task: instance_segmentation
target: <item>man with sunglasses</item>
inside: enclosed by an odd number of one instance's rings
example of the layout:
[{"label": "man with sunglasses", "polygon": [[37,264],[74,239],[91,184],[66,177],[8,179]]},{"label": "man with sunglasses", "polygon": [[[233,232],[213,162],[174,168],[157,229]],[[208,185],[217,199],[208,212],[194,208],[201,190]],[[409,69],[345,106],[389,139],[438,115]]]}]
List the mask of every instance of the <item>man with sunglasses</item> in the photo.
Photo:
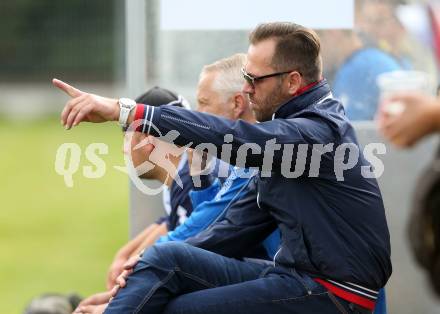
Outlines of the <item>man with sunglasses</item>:
[{"label": "man with sunglasses", "polygon": [[[156,245],[144,253],[142,264],[138,264],[134,271],[143,275],[142,282],[133,281],[132,285],[140,285],[137,293],[128,294],[121,290],[104,313],[369,313],[373,310],[379,289],[385,285],[391,273],[389,234],[381,195],[376,179],[366,174],[372,167],[361,154],[351,168],[346,170],[341,178],[335,165],[347,159],[346,149],[341,153],[331,148],[348,146],[359,150],[354,129],[345,116],[342,104],[333,98],[327,82],[321,78],[322,70],[319,39],[313,31],[294,23],[269,23],[260,25],[251,33],[247,63],[243,72],[246,80],[243,90],[248,95],[254,115],[260,123],[251,124],[173,108],[152,108],[147,105],[137,105],[127,114],[117,100],[83,93],[57,79],[53,83],[73,97],[62,112],[62,121],[67,129],[83,121],[97,122],[122,120],[129,123],[147,111],[144,130],[152,130],[152,124],[162,132],[177,130],[180,134],[176,141],[177,145],[211,143],[217,148],[218,156],[234,164],[242,162],[239,157],[240,148],[250,145],[251,153],[247,156],[246,167],[259,167],[260,173],[255,182],[258,192],[256,200],[243,201],[242,211],[214,225],[194,238],[188,240],[189,244],[165,243]],[[282,236],[282,243],[272,265],[262,265],[230,258],[241,256],[243,248],[253,246],[279,226]],[[292,177],[291,168],[296,166],[296,157],[292,158],[286,169],[283,151],[290,146],[301,158],[300,145],[306,148],[305,173]],[[319,159],[314,158],[313,151],[320,151]],[[269,168],[267,160],[273,160]],[[316,169],[316,161],[321,167]]]}]

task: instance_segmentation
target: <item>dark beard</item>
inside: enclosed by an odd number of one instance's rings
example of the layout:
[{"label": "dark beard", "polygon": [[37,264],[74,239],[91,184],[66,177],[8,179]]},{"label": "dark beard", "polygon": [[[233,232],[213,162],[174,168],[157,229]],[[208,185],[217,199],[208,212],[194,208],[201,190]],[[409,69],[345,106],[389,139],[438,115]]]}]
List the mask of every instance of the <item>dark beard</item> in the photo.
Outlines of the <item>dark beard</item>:
[{"label": "dark beard", "polygon": [[283,94],[281,88],[282,82],[279,82],[272,92],[259,103],[264,105],[260,106],[260,110],[257,112],[254,111],[254,114],[257,121],[262,122],[272,120],[272,116],[280,106],[284,104],[288,100],[290,99],[290,96]]}]

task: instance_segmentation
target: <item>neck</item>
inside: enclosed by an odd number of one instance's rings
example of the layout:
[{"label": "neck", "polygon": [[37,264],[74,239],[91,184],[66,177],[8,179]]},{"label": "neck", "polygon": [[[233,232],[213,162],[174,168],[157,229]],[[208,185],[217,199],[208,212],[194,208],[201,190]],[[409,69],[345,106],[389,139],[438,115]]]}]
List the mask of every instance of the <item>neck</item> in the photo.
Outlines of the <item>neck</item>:
[{"label": "neck", "polygon": [[293,96],[298,96],[305,92],[319,83],[322,78],[320,79],[310,83],[305,83],[301,85],[301,86],[296,92]]}]

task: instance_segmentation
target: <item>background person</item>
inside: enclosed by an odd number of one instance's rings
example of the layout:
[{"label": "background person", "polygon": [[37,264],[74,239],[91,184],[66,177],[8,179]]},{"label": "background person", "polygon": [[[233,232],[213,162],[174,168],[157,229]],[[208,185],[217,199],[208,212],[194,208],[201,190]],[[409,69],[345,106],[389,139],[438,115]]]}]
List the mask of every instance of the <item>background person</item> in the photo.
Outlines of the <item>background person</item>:
[{"label": "background person", "polygon": [[[427,166],[418,180],[414,194],[411,214],[408,220],[409,241],[416,260],[428,275],[428,279],[437,296],[440,296],[440,238],[439,193],[440,189],[439,160],[439,151],[437,151],[433,161]],[[381,134],[394,145],[400,148],[409,148],[422,140],[426,137],[440,132],[440,99],[418,92],[408,92],[397,94],[384,101],[381,106],[377,120],[378,128]],[[397,114],[389,110],[389,106],[397,103],[403,106],[402,111]]]},{"label": "background person", "polygon": [[[349,119],[353,121],[366,120],[373,120],[378,107],[380,93],[376,80],[379,75],[386,72],[402,70],[410,66],[402,63],[400,58],[390,51],[389,32],[393,34],[393,46],[402,41],[406,34],[403,28],[398,22],[393,12],[394,6],[383,1],[369,0],[356,0],[355,5],[355,18],[353,30],[333,29],[320,31],[323,49],[323,59],[326,64],[331,67],[327,70],[335,98],[339,99],[344,104],[345,112]],[[381,23],[376,23],[383,20],[395,27],[391,31]],[[333,46],[337,43],[338,50]]]}]

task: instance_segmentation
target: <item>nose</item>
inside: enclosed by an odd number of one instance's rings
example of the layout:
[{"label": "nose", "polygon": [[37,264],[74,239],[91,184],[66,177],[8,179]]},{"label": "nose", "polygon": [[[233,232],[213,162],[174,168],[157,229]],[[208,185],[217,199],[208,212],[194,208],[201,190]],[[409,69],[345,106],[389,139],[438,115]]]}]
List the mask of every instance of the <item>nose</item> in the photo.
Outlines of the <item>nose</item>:
[{"label": "nose", "polygon": [[242,87],[242,92],[248,94],[252,94],[254,91],[254,87],[252,85],[245,81]]}]

